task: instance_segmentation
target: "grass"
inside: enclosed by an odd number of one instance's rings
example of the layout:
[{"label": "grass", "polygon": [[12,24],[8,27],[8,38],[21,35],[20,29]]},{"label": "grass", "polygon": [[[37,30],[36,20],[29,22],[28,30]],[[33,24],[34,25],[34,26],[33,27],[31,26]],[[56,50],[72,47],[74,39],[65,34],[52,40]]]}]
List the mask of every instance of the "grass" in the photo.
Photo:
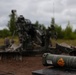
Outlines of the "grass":
[{"label": "grass", "polygon": [[57,42],[62,43],[62,42],[67,43],[67,44],[76,46],[76,40],[57,40]]},{"label": "grass", "polygon": [[[0,38],[0,45],[3,45],[4,43],[4,38]],[[19,43],[18,38],[15,38],[14,40],[17,45]],[[11,39],[11,38],[10,37],[10,39]]]},{"label": "grass", "polygon": [[[54,40],[53,38],[52,43],[54,47],[56,43],[67,43],[68,45],[72,45],[76,46],[76,40],[66,40],[62,39]],[[4,43],[4,38],[0,38],[0,45],[3,45]],[[16,38],[14,39],[16,44],[18,44],[19,43],[18,38]],[[11,38],[10,37],[10,39],[11,39]]]},{"label": "grass", "polygon": [[76,40],[68,40],[60,39],[54,40],[53,38],[52,43],[54,47],[56,44],[57,43],[65,43],[72,46],[72,45],[75,46],[76,46]]}]

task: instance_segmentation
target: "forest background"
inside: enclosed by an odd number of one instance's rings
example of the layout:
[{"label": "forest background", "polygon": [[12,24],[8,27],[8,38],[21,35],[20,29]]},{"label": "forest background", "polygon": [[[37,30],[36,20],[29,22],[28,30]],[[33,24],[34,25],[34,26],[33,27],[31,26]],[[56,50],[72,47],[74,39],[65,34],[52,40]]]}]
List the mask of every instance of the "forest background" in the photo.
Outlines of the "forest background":
[{"label": "forest background", "polygon": [[[66,39],[75,40],[76,38],[76,28],[74,31],[73,29],[73,25],[69,23],[71,22],[69,20],[66,24],[65,30],[64,28],[63,30],[62,25],[59,25],[55,23],[55,18],[51,18],[50,20],[51,20],[50,24],[50,28],[52,24],[53,25],[55,26],[55,30],[57,34],[57,39]],[[9,16],[9,20],[7,24],[7,28],[5,28],[1,30],[0,31],[0,38],[4,38],[8,36],[11,37],[12,37],[14,32],[16,29],[15,24],[15,20],[16,22],[17,17],[15,13],[11,13]],[[49,28],[48,26],[46,29],[46,25],[38,23],[40,22],[38,21],[37,20],[34,24],[35,26],[41,29],[44,29],[45,30]],[[15,36],[17,36],[16,33]]]}]

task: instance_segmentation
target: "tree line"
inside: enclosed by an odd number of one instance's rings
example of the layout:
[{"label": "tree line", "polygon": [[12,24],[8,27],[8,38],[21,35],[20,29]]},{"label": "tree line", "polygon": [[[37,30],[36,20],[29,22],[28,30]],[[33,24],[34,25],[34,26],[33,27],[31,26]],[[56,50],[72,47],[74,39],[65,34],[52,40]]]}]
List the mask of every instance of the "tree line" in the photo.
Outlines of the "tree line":
[{"label": "tree line", "polygon": [[[53,24],[55,28],[55,32],[57,33],[57,38],[60,39],[76,39],[76,28],[74,31],[72,26],[72,24],[71,26],[70,21],[68,21],[65,29],[62,29],[61,25],[59,25],[55,23],[55,19],[53,18],[51,18],[50,28]],[[13,36],[14,31],[16,30],[15,23],[15,22],[17,18],[16,13],[15,14],[12,10],[12,12],[9,16],[9,20],[7,26],[8,28],[7,29],[5,28],[2,30],[0,30],[0,38],[4,38],[8,36]],[[33,24],[36,26],[41,29],[44,29],[45,30],[49,28],[50,27],[46,28],[44,24],[40,24],[39,21],[37,21]],[[17,35],[16,33],[15,37]]]}]

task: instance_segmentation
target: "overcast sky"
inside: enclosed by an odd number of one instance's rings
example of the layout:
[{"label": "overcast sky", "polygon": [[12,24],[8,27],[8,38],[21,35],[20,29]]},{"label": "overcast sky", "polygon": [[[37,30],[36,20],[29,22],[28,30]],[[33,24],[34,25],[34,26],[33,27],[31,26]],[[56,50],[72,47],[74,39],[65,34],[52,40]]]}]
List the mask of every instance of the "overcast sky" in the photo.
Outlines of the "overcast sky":
[{"label": "overcast sky", "polygon": [[73,27],[73,29],[76,29],[76,0],[0,0],[0,29],[5,28],[9,19],[9,16],[8,16],[11,12],[12,9],[16,9],[17,10],[17,14],[18,16],[20,15],[24,15],[24,17],[31,20],[33,24],[34,23],[37,21],[38,21],[42,24],[44,24],[47,26],[45,27],[50,26],[51,19],[53,16],[53,9],[54,7],[54,12],[55,22],[60,25],[64,28],[66,27],[68,21],[70,21],[70,22]]}]

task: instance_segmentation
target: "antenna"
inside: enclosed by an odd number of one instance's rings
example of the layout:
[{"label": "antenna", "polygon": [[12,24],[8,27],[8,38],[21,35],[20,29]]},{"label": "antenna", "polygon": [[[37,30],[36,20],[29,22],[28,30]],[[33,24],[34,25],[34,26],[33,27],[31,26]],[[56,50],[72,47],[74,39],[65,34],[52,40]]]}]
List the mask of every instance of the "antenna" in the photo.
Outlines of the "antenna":
[{"label": "antenna", "polygon": [[53,19],[55,17],[55,13],[54,2],[53,3]]},{"label": "antenna", "polygon": [[52,21],[52,25],[55,25],[55,12],[54,1],[53,4],[53,14]]}]

